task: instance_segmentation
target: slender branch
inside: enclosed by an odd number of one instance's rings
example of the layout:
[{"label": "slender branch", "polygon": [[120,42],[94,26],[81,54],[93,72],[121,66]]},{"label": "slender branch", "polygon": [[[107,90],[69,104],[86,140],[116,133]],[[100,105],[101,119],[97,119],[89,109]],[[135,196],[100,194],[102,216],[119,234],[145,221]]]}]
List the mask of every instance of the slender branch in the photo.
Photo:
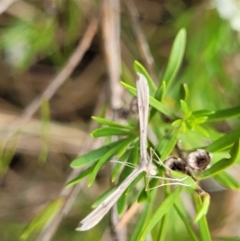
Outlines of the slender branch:
[{"label": "slender branch", "polygon": [[[24,111],[20,119],[13,123],[11,131],[11,134],[13,134],[16,130],[21,129],[22,125],[31,118],[31,117],[37,110],[41,105],[44,100],[48,100],[54,95],[57,90],[71,74],[79,62],[82,58],[89,47],[93,38],[96,33],[98,25],[99,17],[99,12],[97,15],[92,18],[87,29],[85,34],[83,38],[79,43],[75,51],[66,64],[56,77],[52,80],[50,84],[41,95],[34,100]],[[57,214],[55,218],[46,224],[37,240],[40,241],[49,241],[52,237],[56,231],[62,219],[69,211],[77,195],[82,187],[83,181],[79,184],[69,188],[63,187],[63,188],[59,196],[63,199],[64,203],[61,209]],[[68,177],[67,182],[77,176],[83,169],[78,170],[73,170]],[[89,145],[86,144],[88,150],[92,147],[92,143],[89,139]],[[8,140],[10,139],[12,135],[9,135]]]},{"label": "slender branch", "polygon": [[147,40],[143,32],[139,23],[138,24],[139,15],[136,7],[133,1],[134,0],[125,0],[125,3],[127,7],[131,17],[132,22],[132,26],[136,36],[137,42],[139,46],[141,56],[143,59],[145,65],[149,71],[150,74],[155,81],[155,83],[158,79],[155,73],[154,68],[154,60],[151,53]]},{"label": "slender branch", "polygon": [[66,80],[69,77],[83,57],[85,53],[88,49],[97,30],[99,19],[99,13],[93,16],[83,37],[80,41],[77,47],[72,55],[66,64],[54,78],[50,82],[50,83],[43,92],[30,103],[24,110],[21,116],[17,120],[13,122],[11,126],[9,127],[11,131],[10,131],[5,140],[7,142],[13,135],[17,130],[21,130],[23,124],[27,122],[41,106],[42,102],[46,100],[50,100],[59,88]]},{"label": "slender branch", "polygon": [[[85,183],[86,182],[81,182],[76,185],[70,187],[66,187],[65,184],[80,174],[83,170],[81,167],[80,169],[76,169],[72,170],[67,179],[59,195],[59,198],[62,198],[64,202],[62,207],[58,212],[55,218],[54,218],[44,226],[37,240],[38,241],[50,241],[57,229],[63,218],[67,215],[73,204],[79,192]],[[84,146],[79,153],[79,155],[80,155],[89,151],[92,149],[93,145],[95,146],[96,142],[100,140],[95,140],[93,144],[93,140],[89,134],[95,127],[96,124],[93,120],[90,124],[90,131],[82,139],[86,141]],[[105,96],[104,91],[105,87],[103,87],[102,91],[99,97],[97,102],[98,104],[96,105],[94,113],[96,114],[96,112],[100,109],[99,107],[105,101]],[[99,144],[96,146],[100,146],[100,143],[96,143]],[[99,141],[102,142],[102,140]]]},{"label": "slender branch", "polygon": [[[106,60],[109,78],[110,94],[111,112],[111,116],[110,118],[116,121],[116,110],[120,109],[123,105],[122,96],[123,89],[120,83],[121,58],[120,49],[120,0],[103,0],[103,15],[102,24],[104,49]],[[110,227],[111,231],[109,232],[111,240],[123,241],[127,240],[126,232],[126,228],[119,230],[115,229],[115,227],[119,221],[119,218],[116,203],[111,210],[110,215]],[[115,165],[113,162],[111,165],[113,170]],[[114,141],[114,138],[118,138],[113,136],[112,140]]]},{"label": "slender branch", "polygon": [[136,200],[127,211],[122,217],[119,223],[117,224],[116,229],[120,229],[120,231],[123,227],[127,226],[127,225],[129,222],[139,210],[140,206],[141,207],[139,203]]},{"label": "slender branch", "polygon": [[111,105],[114,110],[122,107],[122,95],[123,89],[120,83],[121,60],[120,49],[120,5],[119,0],[103,0],[103,19],[102,23],[103,33],[104,47],[109,76],[110,82]]}]

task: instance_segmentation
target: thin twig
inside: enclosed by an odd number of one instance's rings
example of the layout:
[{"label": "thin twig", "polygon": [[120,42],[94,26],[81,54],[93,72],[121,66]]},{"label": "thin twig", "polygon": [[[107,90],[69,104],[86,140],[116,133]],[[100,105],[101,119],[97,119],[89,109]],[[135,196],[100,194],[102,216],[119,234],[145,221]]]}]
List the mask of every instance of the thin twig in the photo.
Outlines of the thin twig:
[{"label": "thin twig", "polygon": [[99,14],[95,14],[97,15],[93,16],[83,37],[80,41],[77,47],[72,55],[66,64],[56,76],[52,80],[40,96],[36,97],[24,110],[21,116],[17,118],[17,120],[13,122],[11,126],[9,127],[11,131],[10,131],[5,140],[7,142],[13,135],[17,130],[21,130],[23,124],[27,122],[34,114],[40,107],[43,101],[50,100],[59,88],[66,80],[69,77],[83,57],[85,53],[88,49],[92,41],[92,40],[96,33],[98,26],[99,18]]},{"label": "thin twig", "polygon": [[[88,49],[95,34],[97,30],[99,19],[99,11],[91,20],[82,40],[80,40],[79,44],[67,63],[52,81],[42,94],[38,97],[34,99],[32,103],[26,107],[21,116],[12,124],[10,133],[7,137],[7,142],[17,130],[21,130],[23,124],[29,120],[38,109],[41,105],[44,100],[49,100],[55,94],[58,89],[71,74]],[[69,211],[78,193],[82,186],[82,184],[74,186],[70,188],[63,188],[60,195],[64,202],[62,208],[53,220],[52,220],[46,224],[37,240],[39,241],[47,241],[51,239],[60,223],[62,219]],[[75,170],[71,172],[67,181],[77,176],[81,170]],[[88,147],[89,150],[92,145],[92,143]]]},{"label": "thin twig", "polygon": [[[54,218],[44,226],[37,240],[38,241],[50,241],[57,229],[63,218],[67,215],[73,204],[79,192],[85,183],[84,181],[81,182],[76,185],[70,187],[66,187],[65,184],[80,174],[83,170],[81,167],[80,169],[76,169],[72,170],[67,179],[59,195],[59,198],[62,198],[64,202],[62,207],[58,212],[55,218]],[[79,153],[79,155],[80,155],[87,152],[91,150],[94,145],[95,147],[96,142],[95,140],[93,144],[93,140],[89,134],[95,127],[96,124],[93,120],[90,124],[90,131],[88,132],[87,133],[83,139],[85,142],[84,149],[83,147]],[[105,101],[105,96],[104,92],[105,86],[104,86],[100,95],[99,96],[94,112],[96,115],[96,113],[100,108],[99,109],[100,104],[102,106]],[[97,143],[97,146],[100,146],[100,143]],[[100,142],[102,141],[101,139]]]},{"label": "thin twig", "polygon": [[104,0],[103,3],[103,33],[104,47],[107,65],[109,74],[110,84],[111,103],[113,110],[118,109],[122,106],[122,97],[123,89],[120,83],[121,60],[120,51],[120,5],[119,0]]},{"label": "thin twig", "polygon": [[131,17],[132,22],[132,26],[135,33],[138,45],[139,45],[140,51],[141,56],[144,62],[144,64],[147,68],[151,76],[154,80],[156,83],[158,79],[155,73],[154,68],[154,60],[151,53],[147,40],[143,32],[139,23],[138,24],[139,15],[136,7],[133,1],[131,0],[125,0],[125,3],[127,7]]},{"label": "thin twig", "polygon": [[[110,101],[112,109],[110,118],[117,122],[115,110],[119,109],[123,106],[122,95],[123,89],[120,83],[121,58],[120,49],[120,4],[119,0],[103,0],[103,15],[102,23],[104,48],[106,59],[108,72],[109,76],[110,96]],[[114,205],[110,213],[110,226],[111,230],[109,233],[111,236],[111,240],[123,241],[127,240],[126,232],[126,228],[119,230],[115,229],[115,227],[119,221],[118,211],[116,205]],[[115,164],[112,163],[112,169],[114,168]],[[112,139],[114,142],[114,137]]]},{"label": "thin twig", "polygon": [[123,227],[127,226],[127,225],[129,222],[139,210],[141,206],[136,200],[127,211],[122,217],[120,221],[117,225],[116,228],[117,230],[120,229],[120,231]]}]

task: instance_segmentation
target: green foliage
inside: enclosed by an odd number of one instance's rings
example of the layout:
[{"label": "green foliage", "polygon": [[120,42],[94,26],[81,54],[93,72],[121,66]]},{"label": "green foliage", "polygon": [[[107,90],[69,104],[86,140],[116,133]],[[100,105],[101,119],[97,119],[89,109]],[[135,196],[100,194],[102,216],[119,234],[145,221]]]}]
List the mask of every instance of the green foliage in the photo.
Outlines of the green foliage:
[{"label": "green foliage", "polygon": [[[143,240],[150,234],[153,240],[165,240],[171,232],[170,217],[172,212],[186,230],[191,240],[212,240],[206,217],[210,203],[210,196],[204,190],[201,194],[198,182],[204,179],[213,178],[220,184],[226,188],[236,190],[240,189],[240,183],[227,172],[228,168],[239,163],[239,146],[240,128],[232,128],[226,133],[221,133],[215,126],[216,122],[234,120],[240,116],[240,106],[212,109],[210,105],[199,104],[195,97],[203,92],[208,96],[203,102],[209,99],[213,91],[201,84],[193,85],[194,80],[193,76],[197,73],[204,78],[204,68],[199,70],[197,66],[191,66],[188,71],[178,78],[178,74],[182,62],[186,45],[186,29],[181,29],[175,38],[168,62],[159,83],[155,83],[146,69],[140,62],[134,61],[135,72],[144,75],[148,83],[150,92],[149,99],[150,110],[149,119],[149,127],[152,131],[153,139],[157,140],[154,144],[148,139],[148,146],[153,148],[163,163],[170,155],[178,155],[179,151],[184,154],[200,148],[210,152],[213,156],[221,152],[227,157],[216,160],[205,170],[192,176],[177,172],[171,172],[172,181],[185,179],[178,182],[188,187],[181,187],[162,189],[146,190],[146,187],[153,188],[160,184],[171,182],[155,179],[150,179],[144,174],[139,175],[128,187],[116,202],[119,215],[123,215],[128,205],[137,201],[144,207],[138,218],[134,229],[131,234],[130,241]],[[127,124],[120,123],[100,117],[91,117],[102,126],[94,130],[91,134],[92,138],[105,137],[108,142],[112,136],[120,138],[78,157],[70,163],[72,168],[84,168],[77,177],[67,183],[67,187],[78,183],[88,177],[88,187],[93,184],[101,168],[112,160],[118,160],[112,171],[111,178],[116,184],[97,199],[92,206],[94,208],[98,206],[116,190],[116,186],[123,183],[139,163],[139,127],[132,122]],[[56,28],[56,23],[54,19],[47,19],[42,25],[19,22],[11,26],[6,30],[0,43],[0,47],[6,51],[16,45],[15,41],[31,43],[22,58],[16,65],[21,68],[25,68],[37,54],[51,52],[54,44],[54,32]],[[21,239],[26,240],[32,233],[40,230],[44,224],[53,218],[56,212],[61,208],[63,201],[59,199],[48,206],[35,218],[22,234]],[[42,106],[42,152],[39,158],[44,161],[47,155],[48,127],[50,119],[48,102],[44,102]],[[8,165],[14,153],[18,137],[15,137],[6,152],[1,153],[0,171],[3,173]],[[76,25],[73,24],[77,14],[73,3],[68,10],[74,15],[68,14],[68,21],[64,27],[69,33],[67,43],[75,38]],[[180,196],[185,192],[194,199],[196,213],[193,221],[188,213],[188,209],[180,201]],[[125,67],[122,85],[131,95],[136,96],[137,91],[131,76]],[[200,65],[206,57],[210,62],[212,52],[216,51],[215,46],[217,39],[216,37],[200,57]],[[157,176],[163,177],[166,171],[158,161],[157,165]],[[187,52],[187,59],[194,59],[196,54]],[[163,195],[162,202],[157,199],[158,195]],[[197,222],[198,230],[194,228],[193,222]],[[220,72],[220,65],[215,68]],[[196,90],[194,86],[198,86],[198,93]],[[193,48],[193,45],[186,48]],[[222,240],[232,240],[226,238]]]},{"label": "green foliage", "polygon": [[14,61],[14,65],[18,68],[22,69],[26,68],[29,64],[36,56],[36,55],[42,51],[52,51],[54,45],[54,41],[55,35],[54,37],[55,22],[51,19],[47,19],[46,21],[40,24],[36,24],[36,25],[25,22],[17,22],[4,31],[4,33],[0,42],[0,49],[7,51],[5,52],[10,52],[20,50],[22,51]]},{"label": "green foliage", "polygon": [[199,176],[200,177],[203,179],[209,177],[213,176],[218,173],[224,170],[234,164],[235,164],[239,155],[239,141],[237,141],[233,146],[230,151],[230,158],[225,158],[220,160],[216,163],[214,164],[208,169]]},{"label": "green foliage", "polygon": [[197,210],[200,215],[195,218],[196,221],[198,221],[198,225],[201,238],[201,240],[211,241],[212,240],[210,234],[208,225],[207,221],[206,216],[201,214],[203,212],[205,212],[206,206],[207,205],[207,209],[208,207],[208,201],[209,200],[205,201],[207,204],[204,204],[203,204],[201,199],[198,195],[194,195],[195,199],[195,203],[196,207]]},{"label": "green foliage", "polygon": [[190,99],[190,104],[192,108],[209,108],[215,110],[227,107],[229,102],[225,100],[231,100],[232,105],[239,105],[239,100],[235,98],[236,97],[230,93],[236,92],[239,87],[234,84],[234,79],[231,79],[230,74],[226,66],[226,62],[227,58],[236,52],[239,47],[239,41],[235,39],[236,32],[232,31],[227,21],[223,21],[215,9],[206,12],[197,8],[192,8],[181,13],[174,24],[178,29],[184,27],[187,29],[188,37],[188,42],[185,55],[185,60],[187,63],[187,68],[178,76],[178,80],[172,87],[171,91],[174,92],[173,96],[177,94],[179,84],[183,82],[187,83],[191,92],[189,97]]},{"label": "green foliage", "polygon": [[206,215],[207,214],[210,203],[210,197],[208,193],[205,193],[201,196],[203,196],[202,200],[198,201],[201,202],[201,201],[203,202],[199,204],[195,204],[200,206],[198,206],[198,211],[196,216],[194,220],[196,222],[200,221],[203,217],[204,219]]},{"label": "green foliage", "polygon": [[127,148],[128,144],[134,139],[131,137],[124,139],[120,144],[115,146],[112,148],[101,157],[95,166],[91,174],[89,182],[89,186],[91,186],[93,183],[97,175],[97,174],[101,167],[115,155],[118,156],[120,151],[121,154],[123,148],[124,149]]},{"label": "green foliage", "polygon": [[[167,66],[162,78],[163,81],[166,81],[168,87],[170,87],[172,82],[174,79],[179,69],[183,59],[185,49],[186,41],[186,31],[185,29],[181,29],[178,33],[174,41]],[[158,91],[156,94],[158,98]]]},{"label": "green foliage", "polygon": [[61,208],[63,203],[63,201],[62,199],[58,199],[56,200],[50,204],[35,217],[32,221],[25,229],[22,234],[20,238],[20,240],[27,240],[32,233],[41,230],[45,224],[51,220]]},{"label": "green foliage", "polygon": [[[0,45],[0,50],[4,51],[10,65],[15,68],[22,70],[26,69],[38,58],[42,59],[48,56],[56,66],[60,66],[65,63],[66,58],[75,48],[75,42],[79,35],[79,31],[81,26],[82,15],[77,5],[76,1],[71,1],[66,4],[63,2],[57,2],[55,8],[64,9],[64,15],[60,17],[65,20],[60,24],[59,22],[58,15],[49,15],[40,11],[36,11],[36,15],[33,20],[28,19],[14,21],[1,32]],[[56,38],[60,27],[62,32],[61,44],[59,43],[59,39]],[[63,46],[66,47],[63,52],[61,49]]]},{"label": "green foliage", "polygon": [[138,240],[139,232],[140,234],[142,230],[144,226],[145,226],[148,219],[149,214],[150,216],[150,210],[151,212],[150,207],[151,207],[150,203],[146,203],[144,207],[143,211],[142,211],[137,223],[134,230],[133,231],[129,240],[129,241],[133,241]]},{"label": "green foliage", "polygon": [[196,234],[195,234],[192,226],[188,219],[184,214],[180,208],[175,204],[174,203],[174,207],[177,213],[181,220],[184,224],[188,232],[191,237],[191,240],[198,241],[198,238],[196,236]]},{"label": "green foliage", "polygon": [[41,150],[39,156],[39,161],[41,162],[45,162],[47,158],[48,152],[48,147],[49,133],[50,115],[50,110],[49,103],[48,101],[44,101],[42,104],[41,112],[42,118],[41,138]]},{"label": "green foliage", "polygon": [[182,188],[178,187],[166,198],[164,200],[159,207],[154,213],[147,224],[146,224],[144,228],[140,234],[139,241],[143,241],[145,238],[151,231],[154,227],[169,210],[173,205],[179,195],[180,195]]},{"label": "green foliage", "polygon": [[222,171],[221,174],[218,174],[214,175],[214,179],[223,186],[229,189],[236,190],[240,189],[240,183],[234,178],[229,174],[226,172]]},{"label": "green foliage", "polygon": [[[206,179],[212,177],[225,187],[234,190],[239,189],[240,185],[232,176],[227,173],[226,169],[239,162],[239,141],[240,133],[239,129],[233,129],[227,133],[221,133],[213,126],[217,122],[239,117],[240,106],[217,110],[197,109],[192,109],[190,102],[191,88],[185,83],[181,84],[177,95],[172,99],[170,89],[180,67],[182,61],[186,43],[186,31],[182,28],[175,39],[168,63],[161,82],[156,86],[148,72],[139,62],[135,61],[134,66],[135,71],[144,75],[148,83],[150,91],[149,101],[150,109],[149,125],[154,132],[157,143],[148,142],[149,146],[153,147],[163,163],[171,155],[190,151],[202,148],[214,155],[221,151],[226,155],[231,157],[217,160],[208,168],[200,173],[195,173],[191,176],[178,172],[171,172],[172,182],[178,181],[187,187],[177,187],[164,192],[164,200],[156,205],[156,193],[163,189],[145,190],[147,183],[151,188],[159,185],[159,179],[145,180],[135,196],[130,195],[134,190],[136,183],[141,181],[144,175],[139,175],[129,186],[117,202],[118,213],[122,215],[127,205],[137,200],[141,202],[144,207],[129,240],[144,240],[148,235],[152,235],[153,240],[164,240],[172,230],[168,224],[169,212],[174,212],[186,230],[191,240],[211,240],[211,237],[206,217],[210,203],[210,195],[199,187],[197,180]],[[100,137],[119,136],[119,140],[89,152],[75,159],[71,164],[71,168],[88,167],[77,177],[67,184],[73,185],[89,175],[89,185],[92,185],[100,169],[115,156],[120,160],[115,166],[112,173],[112,180],[121,183],[126,179],[139,162],[139,143],[138,139],[139,133],[138,126],[126,125],[99,117],[93,117],[94,120],[103,126],[91,132],[93,137]],[[178,205],[183,190],[194,198],[196,210],[196,215],[194,220],[187,215],[188,211],[184,205]],[[135,97],[137,93],[136,88],[127,83],[121,82],[125,89]],[[112,188],[106,192],[96,201],[95,206],[107,198],[116,188]],[[156,165],[158,169],[157,175],[163,176],[164,172],[159,161]],[[157,239],[154,231],[157,224],[160,224]],[[198,224],[198,233],[192,226],[193,221]],[[178,140],[182,141],[180,146]]]},{"label": "green foliage", "polygon": [[150,93],[150,94],[154,94],[156,91],[156,86],[153,80],[145,68],[137,61],[135,61],[134,64],[134,68],[136,72],[136,73],[140,73],[144,75],[146,78],[148,82]]},{"label": "green foliage", "polygon": [[9,142],[5,143],[3,143],[0,147],[0,176],[3,176],[7,170],[14,155],[16,150],[20,135],[20,133],[19,132],[15,132],[13,136]]},{"label": "green foliage", "polygon": [[77,158],[71,162],[71,167],[73,168],[77,168],[81,167],[85,165],[90,165],[88,164],[93,163],[99,160],[101,156],[105,154],[105,153],[109,151],[114,147],[120,145],[121,145],[124,140],[125,139],[122,139],[117,141],[90,152]]}]

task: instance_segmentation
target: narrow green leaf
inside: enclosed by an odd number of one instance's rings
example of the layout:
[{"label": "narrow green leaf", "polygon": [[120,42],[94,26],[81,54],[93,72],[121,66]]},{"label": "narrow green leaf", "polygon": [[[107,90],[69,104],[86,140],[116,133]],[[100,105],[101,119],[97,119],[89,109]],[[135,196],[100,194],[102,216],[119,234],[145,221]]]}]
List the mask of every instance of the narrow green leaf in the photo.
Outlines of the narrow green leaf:
[{"label": "narrow green leaf", "polygon": [[72,168],[79,168],[86,165],[92,164],[100,159],[103,155],[114,147],[124,142],[127,139],[121,139],[119,140],[91,151],[83,155],[78,157],[72,161],[70,165],[71,165]]},{"label": "narrow green leaf", "polygon": [[225,158],[221,159],[221,160],[214,164],[208,169],[201,173],[198,177],[201,177],[199,178],[204,179],[212,176],[224,170],[232,165],[237,161],[237,157],[239,156],[239,139],[232,147],[230,151],[230,153],[231,157],[229,159]]},{"label": "narrow green leaf", "polygon": [[219,151],[223,149],[224,149],[232,144],[238,140],[240,136],[240,128],[223,135],[208,146],[203,149],[205,149],[210,152],[214,152]]},{"label": "narrow green leaf", "polygon": [[116,187],[113,187],[111,188],[105,192],[99,197],[97,199],[92,205],[92,206],[90,207],[95,208],[100,204],[111,194],[115,191]]},{"label": "narrow green leaf", "polygon": [[167,196],[157,210],[156,210],[151,218],[142,231],[141,235],[140,236],[139,241],[141,241],[145,240],[145,238],[151,231],[154,227],[160,220],[165,215],[163,214],[167,213],[177,199],[182,190],[182,187],[177,187],[171,194]]},{"label": "narrow green leaf", "polygon": [[183,101],[187,101],[189,95],[189,91],[188,87],[186,83],[182,83],[184,84],[181,84],[180,89],[180,99],[185,100]]},{"label": "narrow green leaf", "polygon": [[111,180],[113,183],[116,179],[122,165],[124,165],[124,162],[123,164],[119,163],[116,163],[113,169],[112,174]]},{"label": "narrow green leaf", "polygon": [[137,241],[140,234],[143,229],[143,228],[146,223],[147,222],[150,211],[150,205],[152,204],[148,203],[143,204],[145,205],[145,206],[142,212],[141,213],[140,218],[139,216],[138,221],[136,225],[135,224],[135,229],[133,231],[129,240],[130,241]]},{"label": "narrow green leaf", "polygon": [[195,111],[193,112],[193,116],[198,117],[204,116],[207,117],[206,122],[220,121],[225,120],[229,118],[236,117],[240,116],[240,106],[238,106],[236,107],[230,108],[216,111],[206,110]]},{"label": "narrow green leaf", "polygon": [[116,145],[113,147],[99,159],[98,163],[95,166],[93,170],[89,179],[88,185],[91,186],[93,183],[95,179],[98,172],[103,165],[113,156],[122,149],[127,147],[129,143],[134,139],[132,138],[126,138],[128,139],[124,139],[123,142],[122,142],[117,145]]},{"label": "narrow green leaf", "polygon": [[147,71],[139,62],[135,60],[134,63],[134,68],[136,73],[140,73],[144,75],[147,80],[149,88],[149,90],[152,96],[153,95],[154,95],[157,89],[156,85],[151,77]]},{"label": "narrow green leaf", "polygon": [[10,163],[15,153],[18,143],[20,137],[20,133],[21,132],[17,131],[8,142],[4,144],[4,142],[0,148],[0,176],[2,176],[8,169]]},{"label": "narrow green leaf", "polygon": [[27,227],[23,232],[20,238],[20,240],[27,240],[30,235],[34,232],[37,232],[41,230],[45,224],[55,217],[55,216],[57,213],[61,208],[63,204],[63,199],[60,198],[54,201],[50,204],[35,217],[34,219]]},{"label": "narrow green leaf", "polygon": [[175,114],[165,105],[151,96],[149,98],[149,105],[151,106],[160,112],[164,114],[170,118],[175,118]]},{"label": "narrow green leaf", "polygon": [[112,127],[117,127],[125,129],[131,129],[129,130],[133,129],[133,127],[129,125],[124,125],[117,122],[114,122],[114,121],[103,118],[92,116],[92,119],[96,121],[96,122],[100,124],[105,125]]},{"label": "narrow green leaf", "polygon": [[39,156],[39,161],[44,163],[44,161],[45,163],[47,158],[48,152],[48,146],[49,134],[50,116],[50,112],[49,101],[45,100],[44,100],[41,106],[41,120],[42,118],[41,127],[41,148]]},{"label": "narrow green leaf", "polygon": [[151,198],[152,195],[151,195],[154,190],[155,189],[151,190],[147,190],[153,188],[157,186],[159,182],[159,179],[153,178],[150,180],[148,179],[150,178],[145,176],[145,186],[140,192],[138,198],[138,203],[144,203],[142,202],[148,201],[150,203],[152,201]]},{"label": "narrow green leaf", "polygon": [[[125,166],[125,167],[121,173],[120,177],[119,178],[119,183],[120,183],[126,179],[132,171],[133,169],[131,167]],[[127,162],[130,163],[131,163],[132,156],[135,154],[132,152],[130,152],[128,158]]]},{"label": "narrow green leaf", "polygon": [[236,179],[226,172],[225,173],[224,171],[219,174],[215,175],[214,178],[219,184],[227,188],[232,190],[236,190],[240,189],[240,184]]},{"label": "narrow green leaf", "polygon": [[138,163],[140,154],[139,150],[138,146],[139,148],[139,142],[135,142],[135,147],[131,153],[131,163],[135,165],[139,164]]},{"label": "narrow green leaf", "polygon": [[161,86],[160,84],[159,88],[156,93],[155,98],[159,101],[161,102],[165,96],[166,92],[166,81],[162,81]]},{"label": "narrow green leaf", "polygon": [[188,106],[186,102],[184,100],[180,100],[180,103],[181,109],[185,115],[188,115],[190,111]]},{"label": "narrow green leaf", "polygon": [[[171,118],[174,118],[175,116],[173,112],[166,106],[162,103],[154,98],[155,97],[150,96],[149,98],[150,106],[151,106],[160,112]],[[136,96],[136,88],[129,85],[123,82],[120,83],[125,87],[123,88],[125,88],[132,94]]]},{"label": "narrow green leaf", "polygon": [[180,132],[180,128],[175,128],[177,129],[173,129],[172,134],[170,140],[167,141],[163,149],[161,154],[161,158],[162,160],[166,160],[166,159],[171,153],[177,143]]},{"label": "narrow green leaf", "polygon": [[158,235],[157,240],[160,241],[165,241],[166,239],[166,234],[168,226],[167,224],[168,222],[168,213],[165,213],[165,214],[162,219],[158,233]]},{"label": "narrow green leaf", "polygon": [[42,121],[46,124],[48,124],[50,121],[50,109],[49,102],[48,100],[44,100],[42,103],[41,108],[41,113]]},{"label": "narrow green leaf", "polygon": [[193,111],[192,114],[195,118],[200,117],[205,117],[210,115],[214,113],[214,111],[210,110],[200,110],[196,111]]},{"label": "narrow green leaf", "polygon": [[91,173],[94,167],[95,166],[92,166],[82,171],[78,176],[71,180],[66,184],[66,187],[69,187],[75,184],[80,182],[80,181]]},{"label": "narrow green leaf", "polygon": [[123,162],[121,163],[116,163],[114,169],[113,167],[112,176],[112,182],[114,182],[118,174],[121,167],[122,166],[126,164],[124,163],[129,164],[125,161],[127,161],[127,159],[131,153],[132,153],[133,149],[128,149],[128,151],[127,149],[119,159],[120,162]]},{"label": "narrow green leaf", "polygon": [[126,195],[125,191],[119,199],[118,198],[117,205],[118,215],[119,215],[121,216],[125,209],[126,199]]},{"label": "narrow green leaf", "polygon": [[[159,86],[155,94],[154,98],[159,101],[162,102],[164,97],[165,97],[166,91],[166,81],[162,81],[162,82]],[[150,112],[149,119],[153,119],[152,118],[155,114],[156,113],[156,109],[151,109]]]},{"label": "narrow green leaf", "polygon": [[198,210],[198,211],[194,220],[194,222],[198,222],[202,217],[206,216],[207,213],[209,208],[210,202],[210,195],[207,193],[203,193],[205,194],[201,197],[203,197],[203,201],[201,206]]},{"label": "narrow green leaf", "polygon": [[171,125],[174,127],[178,127],[182,125],[183,120],[182,119],[178,119],[174,121],[173,121]]},{"label": "narrow green leaf", "polygon": [[206,122],[207,118],[208,117],[204,116],[202,117],[194,117],[194,121],[198,124],[202,124],[202,123]]},{"label": "narrow green leaf", "polygon": [[[145,178],[145,173],[140,173],[142,174],[138,175],[138,177],[134,179],[134,180],[129,186],[126,190],[126,192],[125,190],[126,196],[130,195],[134,192],[131,191],[136,188],[137,183],[142,179],[143,179],[144,176]],[[137,200],[138,199],[138,195],[136,195],[132,198],[135,199]]]},{"label": "narrow green leaf", "polygon": [[230,150],[229,154],[230,154],[232,162],[232,164],[237,161],[238,160],[236,160],[239,155],[239,139],[238,139]]},{"label": "narrow green leaf", "polygon": [[216,111],[213,113],[209,115],[208,116],[207,122],[208,121],[217,121],[226,120],[228,118],[235,117],[239,117],[240,115],[240,106],[237,106],[237,107],[225,109]]},{"label": "narrow green leaf", "polygon": [[195,129],[199,131],[199,133],[201,133],[205,136],[209,138],[210,136],[209,131],[208,133],[207,129],[200,125],[196,124],[194,127]]},{"label": "narrow green leaf", "polygon": [[143,203],[147,201],[148,201],[148,193],[144,187],[143,189],[140,193],[139,197],[138,198],[138,203]]},{"label": "narrow green leaf", "polygon": [[100,127],[102,128],[95,129],[91,134],[91,136],[95,138],[99,137],[110,136],[116,136],[125,135],[129,135],[133,134],[133,131],[125,130],[121,128],[115,127]]},{"label": "narrow green leaf", "polygon": [[[207,241],[211,241],[210,231],[209,230],[207,221],[206,216],[202,216],[198,221],[198,224],[201,237],[201,240]],[[202,207],[202,201],[199,195],[197,194],[195,194],[194,197],[195,197],[195,201],[197,212],[199,212]]]},{"label": "narrow green leaf", "polygon": [[185,29],[181,29],[178,33],[174,41],[173,46],[171,51],[169,60],[165,71],[164,72],[162,79],[162,80],[166,81],[168,88],[174,79],[180,67],[181,63],[183,59],[185,49],[186,41],[186,31]]},{"label": "narrow green leaf", "polygon": [[174,207],[180,218],[184,224],[190,236],[191,236],[191,240],[194,241],[198,241],[198,239],[195,234],[194,230],[189,221],[190,220],[186,218],[182,212],[180,208],[177,208],[179,207],[175,204],[174,203]]}]

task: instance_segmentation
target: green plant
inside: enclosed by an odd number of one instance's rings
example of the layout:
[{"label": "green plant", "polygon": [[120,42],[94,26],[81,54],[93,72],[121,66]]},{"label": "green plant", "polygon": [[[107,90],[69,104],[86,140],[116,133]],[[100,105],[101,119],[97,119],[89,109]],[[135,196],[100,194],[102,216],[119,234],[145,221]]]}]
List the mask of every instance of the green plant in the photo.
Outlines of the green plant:
[{"label": "green plant", "polygon": [[[147,125],[152,129],[158,143],[153,143],[148,139],[148,146],[153,148],[163,162],[171,155],[177,155],[187,153],[200,148],[212,153],[213,157],[211,165],[207,170],[195,174],[198,181],[208,178],[213,178],[223,186],[230,189],[240,189],[240,184],[224,170],[239,162],[239,143],[240,129],[233,130],[225,134],[219,132],[214,126],[215,122],[238,117],[240,113],[240,106],[221,110],[191,109],[187,99],[191,91],[186,84],[182,84],[178,94],[178,98],[169,98],[170,87],[180,67],[184,53],[186,38],[186,33],[183,28],[178,34],[174,42],[168,64],[158,87],[156,86],[145,68],[138,62],[133,63],[135,70],[146,78],[149,88],[149,96],[150,112]],[[117,201],[118,213],[122,215],[127,205],[136,201],[142,201],[144,208],[131,234],[130,240],[144,240],[147,235],[152,234],[154,240],[165,240],[166,235],[171,235],[169,231],[177,229],[177,225],[184,226],[188,234],[185,234],[192,240],[211,240],[211,237],[206,217],[210,201],[209,195],[204,191],[202,196],[196,190],[198,186],[197,182],[190,177],[183,181],[186,185],[190,183],[189,187],[178,186],[172,190],[170,186],[146,191],[146,179],[137,190],[138,195],[131,195],[137,182],[140,183],[145,176],[140,171],[132,181]],[[93,117],[95,121],[104,126],[92,131],[92,137],[106,137],[110,142],[112,136],[119,136],[118,140],[90,152],[75,159],[71,164],[71,168],[89,167],[67,185],[72,185],[80,181],[84,178],[89,177],[89,186],[93,184],[99,170],[115,156],[122,162],[126,162],[126,166],[121,163],[116,164],[112,173],[112,181],[118,179],[119,184],[126,181],[131,172],[136,172],[136,169],[129,168],[128,165],[133,166],[137,164],[140,156],[139,137],[139,128],[137,119],[125,125],[99,117]],[[196,210],[196,215],[194,221],[189,217],[187,208],[180,197],[183,193],[192,197]],[[131,95],[137,96],[137,91],[135,87],[123,82],[121,83]],[[111,195],[114,189],[102,195],[96,203],[99,203]],[[165,171],[161,166],[157,166],[157,175],[162,176]],[[158,180],[152,179],[149,184],[151,188],[155,186]],[[173,217],[177,220],[171,226],[168,220]],[[174,176],[181,177],[187,175],[174,172]],[[162,193],[161,200],[157,199],[157,191]],[[219,160],[214,155],[220,153],[223,158]],[[198,223],[198,231],[193,226],[193,222]],[[181,139],[181,146],[178,144]]]}]

